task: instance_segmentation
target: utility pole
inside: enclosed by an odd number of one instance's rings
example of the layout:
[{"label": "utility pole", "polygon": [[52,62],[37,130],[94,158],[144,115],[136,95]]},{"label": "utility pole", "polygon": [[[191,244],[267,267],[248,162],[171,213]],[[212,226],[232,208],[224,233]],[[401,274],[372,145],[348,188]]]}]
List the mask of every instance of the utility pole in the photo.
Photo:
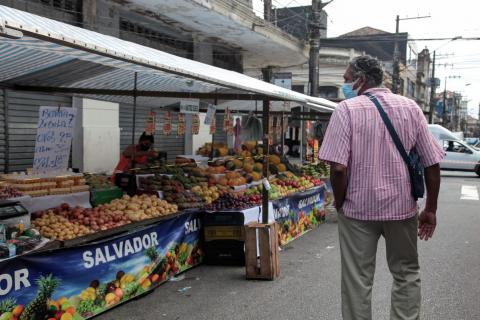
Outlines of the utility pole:
[{"label": "utility pole", "polygon": [[272,20],[272,0],[263,0],[264,4],[264,20],[271,22]]},{"label": "utility pole", "polygon": [[[445,76],[444,90],[443,95],[443,114],[442,125],[447,128],[448,120],[448,115],[447,108],[448,110],[447,101],[447,80],[448,78],[457,79],[461,77],[459,76]],[[452,106],[453,108],[454,100],[456,98],[452,97]]]},{"label": "utility pole", "polygon": [[430,15],[426,16],[420,16],[408,18],[400,18],[398,14],[396,17],[396,24],[394,42],[393,64],[392,87],[392,92],[396,94],[398,94],[399,89],[400,77],[400,69],[399,65],[400,61],[400,56],[398,39],[399,35],[399,22],[402,20],[410,20],[428,18],[430,17]]},{"label": "utility pole", "polygon": [[400,57],[398,40],[399,30],[399,24],[400,18],[398,14],[396,17],[396,27],[395,36],[394,47],[393,62],[393,66],[392,87],[392,92],[396,94],[398,94],[399,86],[399,63]]},{"label": "utility pole", "polygon": [[429,121],[427,121],[431,124],[433,124],[433,118],[435,107],[435,95],[436,91],[435,74],[436,53],[436,51],[435,50],[433,53],[432,73],[431,81],[430,102]]},{"label": "utility pole", "polygon": [[334,0],[324,3],[320,0],[312,0],[312,18],[310,22],[310,27],[309,42],[310,46],[309,57],[309,82],[308,95],[318,97],[319,66],[320,35],[320,31],[322,27],[321,22],[321,13],[324,7]]},{"label": "utility pole", "polygon": [[445,127],[447,127],[447,108],[446,99],[446,95],[447,75],[445,78],[444,88],[443,97],[443,114],[442,125]]}]

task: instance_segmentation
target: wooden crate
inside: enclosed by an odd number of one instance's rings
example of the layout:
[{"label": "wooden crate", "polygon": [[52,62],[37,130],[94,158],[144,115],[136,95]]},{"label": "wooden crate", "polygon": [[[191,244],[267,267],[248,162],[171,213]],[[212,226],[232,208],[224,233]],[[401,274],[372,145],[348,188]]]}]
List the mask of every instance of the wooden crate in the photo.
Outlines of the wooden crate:
[{"label": "wooden crate", "polygon": [[276,223],[262,224],[253,222],[245,226],[245,252],[246,274],[246,279],[256,279],[273,280],[278,277],[280,272],[279,259],[278,224]]}]

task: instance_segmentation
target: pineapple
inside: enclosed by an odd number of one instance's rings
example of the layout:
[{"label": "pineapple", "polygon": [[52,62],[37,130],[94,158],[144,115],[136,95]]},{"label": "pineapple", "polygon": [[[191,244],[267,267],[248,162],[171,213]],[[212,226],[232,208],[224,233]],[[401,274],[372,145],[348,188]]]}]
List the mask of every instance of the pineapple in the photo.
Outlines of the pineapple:
[{"label": "pineapple", "polygon": [[54,278],[51,274],[46,277],[42,276],[36,280],[38,288],[37,295],[33,301],[27,305],[19,320],[29,320],[33,318],[38,319],[42,319],[47,313],[47,301],[52,297],[53,293],[60,283],[60,279]]},{"label": "pineapple", "polygon": [[105,302],[105,297],[107,293],[107,284],[105,283],[103,283],[98,286],[96,294],[95,305],[100,306],[98,307],[103,307],[103,306]]},{"label": "pineapple", "polygon": [[157,251],[155,247],[153,246],[146,250],[144,254],[149,258],[151,262],[155,262],[158,257],[159,256]]},{"label": "pineapple", "polygon": [[0,302],[0,314],[7,313],[5,312],[10,312],[15,308],[16,304],[16,299],[14,298],[9,298]]}]

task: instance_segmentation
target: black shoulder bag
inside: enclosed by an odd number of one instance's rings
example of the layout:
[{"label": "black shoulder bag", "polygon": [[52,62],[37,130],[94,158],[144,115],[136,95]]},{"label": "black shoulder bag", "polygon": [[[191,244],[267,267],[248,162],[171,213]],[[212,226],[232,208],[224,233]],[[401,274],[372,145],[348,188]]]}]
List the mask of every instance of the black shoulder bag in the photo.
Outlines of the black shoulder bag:
[{"label": "black shoulder bag", "polygon": [[412,195],[417,202],[418,198],[423,198],[425,191],[423,166],[421,164],[419,155],[413,150],[408,155],[391,122],[377,98],[373,95],[367,92],[366,94],[374,104],[379,112],[382,119],[391,136],[393,141],[407,166],[411,182]]}]

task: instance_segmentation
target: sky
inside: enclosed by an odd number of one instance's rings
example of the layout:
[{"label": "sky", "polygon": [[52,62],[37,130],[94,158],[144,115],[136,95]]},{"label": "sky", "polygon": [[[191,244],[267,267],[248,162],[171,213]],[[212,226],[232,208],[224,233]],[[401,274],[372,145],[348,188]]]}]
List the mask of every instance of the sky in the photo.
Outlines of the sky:
[{"label": "sky", "polygon": [[[334,37],[367,26],[390,32],[395,32],[395,19],[398,14],[401,18],[423,16],[430,16],[429,18],[400,21],[400,32],[408,32],[411,39],[436,38],[452,38],[457,36],[468,37],[480,37],[480,24],[478,18],[480,4],[475,1],[459,0],[453,2],[442,0],[404,0],[400,1],[370,0],[359,1],[347,0],[333,0],[325,9],[328,15],[327,37]],[[431,51],[436,50],[437,54],[437,64],[444,64],[436,67],[436,76],[442,80],[437,92],[443,91],[446,77],[452,77],[447,79],[447,90],[459,92],[469,101],[468,105],[469,113],[478,119],[478,108],[480,101],[480,40],[460,40],[451,41],[447,40],[435,41],[417,41],[416,46],[419,52],[426,47]],[[311,5],[311,0],[272,0],[274,6],[278,8]],[[260,15],[263,10],[263,0],[253,0],[256,13]]]}]

